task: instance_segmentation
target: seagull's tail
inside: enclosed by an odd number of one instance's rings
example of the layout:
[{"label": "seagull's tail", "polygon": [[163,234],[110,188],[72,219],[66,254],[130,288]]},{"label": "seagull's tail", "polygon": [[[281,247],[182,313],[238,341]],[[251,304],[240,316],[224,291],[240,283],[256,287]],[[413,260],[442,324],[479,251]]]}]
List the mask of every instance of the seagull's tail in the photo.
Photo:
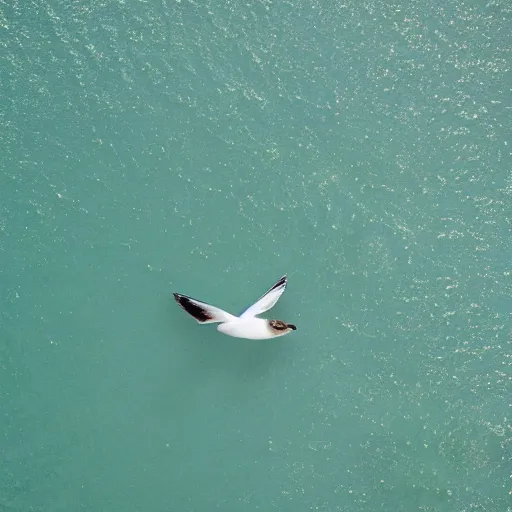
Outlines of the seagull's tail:
[{"label": "seagull's tail", "polygon": [[202,324],[215,323],[222,323],[234,320],[236,317],[218,308],[187,296],[176,293],[174,293],[174,298],[183,310],[184,310],[189,314],[196,319],[197,322]]}]

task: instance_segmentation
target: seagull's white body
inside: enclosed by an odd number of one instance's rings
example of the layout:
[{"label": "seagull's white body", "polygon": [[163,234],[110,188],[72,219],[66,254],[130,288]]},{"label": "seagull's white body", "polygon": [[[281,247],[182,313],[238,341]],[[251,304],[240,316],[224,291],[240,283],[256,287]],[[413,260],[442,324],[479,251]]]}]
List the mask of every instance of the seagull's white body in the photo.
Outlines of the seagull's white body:
[{"label": "seagull's white body", "polygon": [[252,305],[237,317],[219,308],[187,296],[175,293],[174,296],[179,305],[188,313],[195,318],[198,323],[219,323],[217,330],[225,334],[233,337],[251,339],[269,339],[287,334],[297,328],[292,324],[287,324],[278,320],[270,320],[258,318],[258,315],[272,308],[283,293],[287,285],[287,279],[284,275],[280,280]]},{"label": "seagull's white body", "polygon": [[284,332],[281,334],[274,334],[270,328],[268,320],[254,317],[252,318],[244,319],[235,317],[232,321],[219,324],[217,328],[218,331],[233,337],[252,339],[267,339],[286,334],[288,332]]}]

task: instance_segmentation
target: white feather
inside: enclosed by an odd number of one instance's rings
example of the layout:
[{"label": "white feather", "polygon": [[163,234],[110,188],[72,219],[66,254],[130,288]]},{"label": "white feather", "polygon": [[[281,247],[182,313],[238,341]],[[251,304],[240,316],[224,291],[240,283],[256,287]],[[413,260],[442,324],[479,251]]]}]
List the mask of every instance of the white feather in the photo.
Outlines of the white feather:
[{"label": "white feather", "polygon": [[267,311],[273,307],[284,292],[287,285],[287,279],[286,275],[280,278],[275,284],[252,305],[243,312],[240,316],[240,318],[247,318],[259,315]]}]

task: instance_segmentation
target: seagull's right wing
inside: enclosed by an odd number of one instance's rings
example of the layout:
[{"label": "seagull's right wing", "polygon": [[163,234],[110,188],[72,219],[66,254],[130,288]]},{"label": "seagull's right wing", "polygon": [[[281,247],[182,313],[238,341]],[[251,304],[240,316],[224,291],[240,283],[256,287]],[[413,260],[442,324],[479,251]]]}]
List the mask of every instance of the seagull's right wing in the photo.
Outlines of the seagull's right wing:
[{"label": "seagull's right wing", "polygon": [[257,302],[244,311],[239,317],[242,318],[254,317],[267,311],[273,307],[284,292],[287,285],[287,279],[286,275],[278,280],[276,284],[269,289],[266,293],[259,298]]},{"label": "seagull's right wing", "polygon": [[197,322],[202,324],[213,323],[221,323],[233,321],[236,317],[218,308],[206,303],[197,300],[187,296],[176,293],[173,293],[174,297],[177,303],[190,315],[195,318]]}]

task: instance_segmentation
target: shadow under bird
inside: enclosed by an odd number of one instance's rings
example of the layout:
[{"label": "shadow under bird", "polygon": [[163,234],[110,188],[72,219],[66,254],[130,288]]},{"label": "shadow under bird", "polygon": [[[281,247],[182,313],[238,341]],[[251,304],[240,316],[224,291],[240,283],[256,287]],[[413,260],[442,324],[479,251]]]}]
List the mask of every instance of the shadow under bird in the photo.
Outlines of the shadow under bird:
[{"label": "shadow under bird", "polygon": [[174,293],[174,298],[180,306],[200,324],[219,323],[217,330],[225,334],[233,337],[251,339],[269,339],[285,335],[296,330],[296,326],[279,320],[268,320],[257,317],[273,307],[286,289],[287,283],[287,277],[283,276],[263,295],[252,305],[237,317],[221,309],[206,303],[178,293]]}]

